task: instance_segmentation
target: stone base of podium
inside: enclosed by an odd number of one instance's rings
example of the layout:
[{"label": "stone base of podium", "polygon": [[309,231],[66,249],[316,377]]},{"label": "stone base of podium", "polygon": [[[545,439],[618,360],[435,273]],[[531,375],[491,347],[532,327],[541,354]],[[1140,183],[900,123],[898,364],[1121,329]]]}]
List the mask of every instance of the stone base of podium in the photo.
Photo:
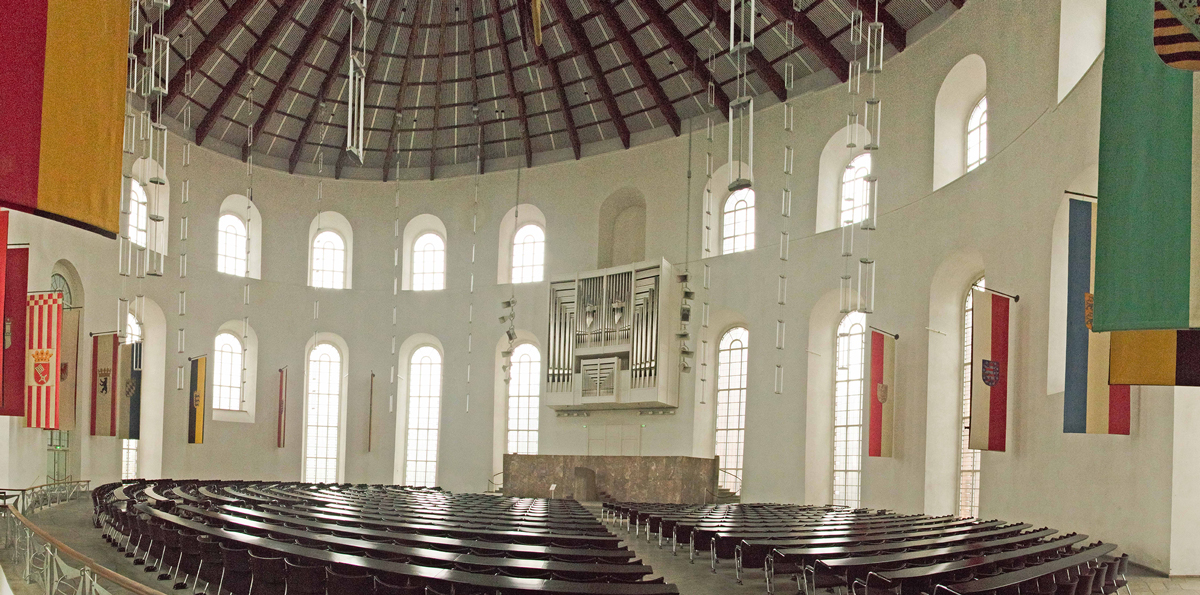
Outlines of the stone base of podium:
[{"label": "stone base of podium", "polygon": [[551,497],[551,485],[556,486],[552,497],[591,500],[603,492],[616,501],[696,504],[713,501],[717,480],[719,460],[677,456],[596,456],[574,455],[520,455],[506,454],[504,458],[503,494],[512,497]]}]

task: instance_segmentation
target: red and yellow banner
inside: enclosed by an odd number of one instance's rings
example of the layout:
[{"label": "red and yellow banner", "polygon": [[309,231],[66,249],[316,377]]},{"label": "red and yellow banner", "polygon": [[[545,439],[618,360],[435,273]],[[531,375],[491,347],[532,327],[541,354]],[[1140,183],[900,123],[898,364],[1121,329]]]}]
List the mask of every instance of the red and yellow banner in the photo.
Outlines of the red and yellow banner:
[{"label": "red and yellow banner", "polygon": [[0,0],[0,56],[4,56],[5,67],[0,69],[0,93],[5,107],[0,110],[0,139],[4,139],[4,150],[0,152],[0,206],[37,214],[113,237],[119,232],[123,130],[128,38],[128,2],[121,0]]}]

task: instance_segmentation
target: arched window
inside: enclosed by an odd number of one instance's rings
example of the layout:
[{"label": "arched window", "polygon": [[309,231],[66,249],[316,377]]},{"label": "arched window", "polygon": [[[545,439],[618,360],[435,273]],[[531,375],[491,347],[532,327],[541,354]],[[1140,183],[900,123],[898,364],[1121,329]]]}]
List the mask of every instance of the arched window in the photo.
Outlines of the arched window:
[{"label": "arched window", "polygon": [[508,387],[507,444],[507,452],[514,454],[538,454],[538,442],[541,360],[539,350],[533,344],[525,343],[514,348],[511,358],[511,376]]},{"label": "arched window", "polygon": [[869,206],[868,184],[866,178],[871,174],[872,158],[870,153],[864,153],[851,160],[847,166],[842,178],[841,194],[840,225],[847,225],[859,222],[867,217]]},{"label": "arched window", "polygon": [[834,407],[834,425],[833,504],[858,508],[861,501],[862,415],[864,388],[865,315],[860,312],[853,312],[845,316],[839,325],[837,337]]},{"label": "arched window", "polygon": [[433,233],[426,233],[418,238],[413,245],[412,260],[412,289],[416,291],[435,290],[442,290],[445,286],[445,272],[446,268],[445,255],[445,244],[442,238]]},{"label": "arched window", "polygon": [[543,280],[545,235],[543,229],[536,225],[530,224],[520,228],[514,235],[512,269],[512,283],[518,283],[539,282]]},{"label": "arched window", "polygon": [[435,347],[424,346],[417,349],[410,359],[406,441],[405,485],[416,486],[436,486],[436,474],[440,417],[441,373],[442,356]]},{"label": "arched window", "polygon": [[985,287],[985,280],[981,277],[966,293],[964,304],[963,329],[962,398],[958,505],[959,517],[976,517],[979,513],[981,451],[969,449],[971,397],[972,358],[971,343],[973,324],[973,302],[971,289]]},{"label": "arched window", "polygon": [[130,195],[127,234],[131,242],[143,248],[147,246],[148,224],[148,201],[144,188],[138,180],[130,178]]},{"label": "arched window", "polygon": [[745,414],[748,374],[748,330],[743,327],[734,327],[722,336],[719,346],[717,371],[718,375],[715,451],[720,463],[719,486],[735,493],[740,491],[742,479],[744,438],[745,434]]},{"label": "arched window", "polygon": [[243,369],[243,349],[241,341],[232,334],[224,331],[216,336],[214,349],[213,402],[213,409],[240,411],[242,407]]},{"label": "arched window", "polygon": [[967,124],[966,149],[966,171],[970,171],[987,161],[987,100],[986,96],[981,98],[972,111]]},{"label": "arched window", "polygon": [[315,237],[312,247],[312,268],[310,286],[320,288],[344,289],[345,285],[345,242],[341,235],[333,231],[322,231]]},{"label": "arched window", "polygon": [[320,343],[313,347],[309,355],[308,385],[306,404],[304,471],[303,481],[309,483],[334,483],[338,481],[342,368],[342,357],[340,351],[331,343]]},{"label": "arched window", "polygon": [[755,195],[752,189],[746,188],[735,192],[726,199],[723,211],[722,255],[755,249]]},{"label": "arched window", "polygon": [[[122,467],[122,479],[133,479],[137,477],[139,439],[121,439]],[[125,343],[130,345],[141,342],[143,337],[142,326],[133,313],[127,313],[125,335]]]},{"label": "arched window", "polygon": [[248,237],[246,225],[241,218],[231,214],[224,214],[218,220],[217,268],[218,272],[238,276],[247,276],[247,243]]}]

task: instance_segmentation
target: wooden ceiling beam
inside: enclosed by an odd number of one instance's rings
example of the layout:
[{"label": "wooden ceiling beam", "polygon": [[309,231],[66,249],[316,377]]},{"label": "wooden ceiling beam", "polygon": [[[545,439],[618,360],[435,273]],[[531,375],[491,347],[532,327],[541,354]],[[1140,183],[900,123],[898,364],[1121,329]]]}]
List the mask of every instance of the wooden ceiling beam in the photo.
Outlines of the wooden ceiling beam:
[{"label": "wooden ceiling beam", "polygon": [[805,45],[813,51],[824,65],[832,70],[841,82],[848,81],[849,63],[817,26],[804,12],[795,10],[790,0],[764,0],[764,4],[771,8],[778,18],[790,20],[794,26],[795,33]]},{"label": "wooden ceiling beam", "polygon": [[[295,52],[291,57],[279,81],[275,86],[253,127],[253,137],[258,138],[264,128],[277,109],[285,93],[290,87],[312,48],[316,45],[317,38],[322,32],[327,31],[332,35],[331,27],[337,22],[334,17],[338,14],[339,4],[335,2],[327,2],[322,5],[308,30],[306,32]],[[243,160],[247,159],[250,146],[243,146]]]},{"label": "wooden ceiling beam", "polygon": [[223,112],[228,103],[241,88],[251,71],[270,47],[271,42],[303,4],[304,0],[286,0],[279,8],[245,56],[229,81],[225,84],[217,98],[208,110],[196,129],[195,141],[198,146],[202,144]]},{"label": "wooden ceiling beam", "polygon": [[581,143],[569,102],[566,95],[562,78],[557,63],[548,56],[543,46],[534,44],[534,46],[538,61],[546,66],[549,72],[554,90],[560,105],[561,112],[564,118],[570,143],[576,160],[581,159]]},{"label": "wooden ceiling beam", "polygon": [[397,94],[389,140],[385,154],[383,177],[383,181],[388,181],[388,177],[396,157],[404,98],[407,89],[410,66],[413,61],[418,31],[418,20],[421,9],[421,1],[417,0],[412,7],[412,16],[405,60],[401,73],[401,78]]},{"label": "wooden ceiling beam", "polygon": [[501,14],[499,0],[492,0],[492,18],[497,31],[499,43],[499,50],[502,56],[508,89],[510,98],[516,102],[526,158],[526,167],[532,167],[533,154],[529,130],[527,107],[525,103],[525,94],[518,90],[515,79],[511,57],[508,50],[509,42],[505,33],[504,26]]},{"label": "wooden ceiling beam", "polygon": [[168,92],[163,102],[164,108],[183,93],[186,74],[190,61],[190,67],[198,73],[216,50],[224,45],[226,39],[235,29],[243,24],[243,20],[253,7],[265,0],[238,0],[230,6],[218,22],[203,38],[201,42],[171,78],[168,87]]},{"label": "wooden ceiling beam", "polygon": [[657,0],[636,0],[636,4],[647,16],[652,24],[667,41],[679,58],[688,65],[703,87],[712,82],[715,87],[714,98],[717,109],[722,113],[724,117],[728,117],[730,99],[714,77],[696,51],[695,47],[684,37]]},{"label": "wooden ceiling beam", "polygon": [[906,49],[907,41],[907,32],[905,28],[900,25],[893,15],[886,10],[886,7],[880,4],[878,18],[876,18],[875,10],[871,7],[867,7],[863,11],[866,22],[874,22],[877,20],[884,24],[884,35],[887,41],[896,48],[897,52],[901,52]]},{"label": "wooden ceiling beam", "polygon": [[[748,55],[749,60],[761,80],[765,83],[781,102],[787,101],[788,94],[784,80],[758,48],[752,48]],[[693,7],[715,24],[718,30],[727,42],[731,38],[731,34],[736,37],[740,37],[740,31],[737,27],[731,32],[729,24],[730,14],[714,2],[706,0],[690,0]]]},{"label": "wooden ceiling beam", "polygon": [[602,15],[642,80],[646,88],[654,99],[658,108],[676,136],[681,135],[681,121],[670,99],[666,94],[653,71],[613,5],[609,0],[589,0],[593,10],[598,10]]},{"label": "wooden ceiling beam", "polygon": [[[436,71],[436,84],[434,88],[434,100],[433,129],[430,140],[430,154],[429,177],[430,181],[434,180],[436,170],[437,136],[440,129],[441,89],[443,81],[446,31],[447,19],[444,9],[439,30],[439,56]],[[443,6],[449,5],[446,2]]]},{"label": "wooden ceiling beam", "polygon": [[340,44],[329,71],[325,72],[319,91],[313,101],[306,119],[289,158],[289,173],[294,173],[301,157],[307,138],[331,89],[334,82],[338,77],[337,64],[345,63],[351,40],[348,30]]},{"label": "wooden ceiling beam", "polygon": [[601,95],[602,100],[625,148],[630,148],[630,131],[605,75],[604,71],[595,55],[592,44],[581,24],[574,18],[565,0],[549,0],[575,51],[582,56],[593,74],[593,79]]},{"label": "wooden ceiling beam", "polygon": [[[386,0],[389,2],[381,27],[365,69],[365,85],[364,94],[366,94],[375,80],[375,76],[381,56],[388,38],[389,28],[395,24],[398,15],[400,4],[400,0]],[[344,147],[339,153],[335,166],[335,179],[340,179],[343,168],[351,155]]]}]

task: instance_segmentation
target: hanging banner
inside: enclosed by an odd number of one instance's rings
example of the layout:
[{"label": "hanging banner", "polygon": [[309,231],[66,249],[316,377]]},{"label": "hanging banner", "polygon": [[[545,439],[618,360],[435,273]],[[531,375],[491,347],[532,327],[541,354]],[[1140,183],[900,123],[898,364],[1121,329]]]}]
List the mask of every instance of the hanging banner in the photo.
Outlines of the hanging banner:
[{"label": "hanging banner", "polygon": [[969,448],[977,450],[1006,451],[1007,412],[1008,404],[1011,397],[1012,377],[1010,357],[1015,318],[1012,314],[1013,300],[1008,297],[972,288],[973,319],[971,347],[972,353],[971,374]]},{"label": "hanging banner", "polygon": [[118,404],[118,437],[122,439],[140,439],[140,417],[142,369],[142,353],[143,343],[139,341],[131,344],[123,344],[119,345],[118,375],[114,386]]},{"label": "hanging banner", "polygon": [[71,431],[76,429],[77,401],[77,381],[78,349],[81,315],[82,310],[78,308],[69,308],[64,304],[62,323],[62,332],[59,356],[59,430]]},{"label": "hanging banner", "polygon": [[1192,71],[1200,70],[1200,9],[1195,0],[1183,1],[1174,1],[1165,0],[1144,5],[1154,11],[1154,22],[1153,37],[1155,51],[1164,63],[1174,68]]},{"label": "hanging banner", "polygon": [[895,406],[895,376],[896,338],[885,333],[871,329],[866,345],[868,354],[867,382],[869,401],[867,409],[869,426],[868,455],[872,457],[892,457],[894,412]]},{"label": "hanging banner", "polygon": [[1068,205],[1068,229],[1067,315],[1063,433],[1083,433],[1128,435],[1130,431],[1130,406],[1132,390],[1127,383],[1110,384],[1110,344],[1120,332],[1094,332],[1091,322],[1092,296],[1095,278],[1094,274],[1095,234],[1098,204],[1072,198]]},{"label": "hanging banner", "polygon": [[92,370],[90,434],[94,436],[117,436],[117,417],[118,411],[117,392],[114,384],[118,368],[119,346],[120,339],[116,332],[92,335]]},{"label": "hanging banner", "polygon": [[278,370],[279,374],[278,406],[277,429],[277,448],[285,448],[285,446],[287,386],[287,366]]},{"label": "hanging banner", "polygon": [[0,205],[57,220],[115,238],[119,227],[121,193],[122,141],[124,133],[129,4],[120,0],[74,0],[70,2],[39,0],[0,0],[0,56],[4,56],[6,67],[0,70],[0,89],[4,90],[4,109],[0,111],[0,136],[5,142],[3,165],[0,169]]},{"label": "hanging banner", "polygon": [[191,377],[188,422],[188,444],[202,444],[203,440],[205,409],[206,400],[207,356],[201,356],[191,360]]},{"label": "hanging banner", "polygon": [[59,352],[63,306],[63,293],[55,291],[27,294],[27,317],[25,350],[26,362],[25,390],[26,394],[26,428],[59,429]]},{"label": "hanging banner", "polygon": [[25,247],[7,248],[5,271],[3,360],[2,391],[0,395],[0,415],[25,416],[25,387],[26,365],[25,344],[29,249]]}]

